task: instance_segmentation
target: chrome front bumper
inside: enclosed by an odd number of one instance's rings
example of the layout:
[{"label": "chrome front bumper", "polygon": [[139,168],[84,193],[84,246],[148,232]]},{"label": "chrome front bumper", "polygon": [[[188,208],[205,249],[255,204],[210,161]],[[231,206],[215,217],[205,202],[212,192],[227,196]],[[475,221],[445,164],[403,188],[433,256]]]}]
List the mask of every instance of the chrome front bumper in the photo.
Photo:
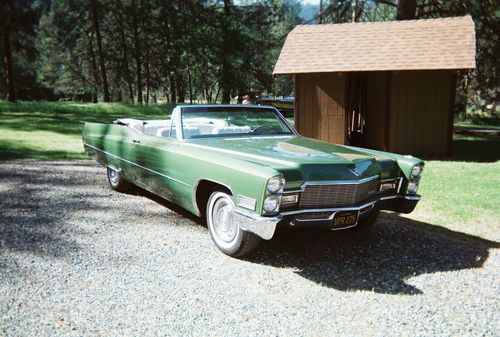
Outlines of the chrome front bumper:
[{"label": "chrome front bumper", "polygon": [[237,210],[235,210],[234,219],[238,224],[241,229],[251,232],[257,235],[263,239],[268,240],[272,238],[274,234],[277,225],[282,219],[281,215],[270,217],[264,217],[253,214],[248,213]]},{"label": "chrome front bumper", "polygon": [[[283,211],[275,216],[269,217],[265,217],[239,210],[235,210],[234,219],[243,230],[251,232],[257,235],[263,239],[268,240],[272,238],[275,232],[278,223],[285,219],[289,219],[291,224],[310,222],[323,222],[332,220],[336,212],[345,211],[357,211],[361,217],[374,209],[385,210],[389,210],[402,213],[408,213],[412,211],[421,198],[420,195],[395,195],[391,196],[381,197],[359,205],[346,207],[309,209],[304,209],[287,211]],[[315,218],[307,220],[299,220],[297,216],[307,214],[313,214],[316,213],[329,213],[323,218]]]}]

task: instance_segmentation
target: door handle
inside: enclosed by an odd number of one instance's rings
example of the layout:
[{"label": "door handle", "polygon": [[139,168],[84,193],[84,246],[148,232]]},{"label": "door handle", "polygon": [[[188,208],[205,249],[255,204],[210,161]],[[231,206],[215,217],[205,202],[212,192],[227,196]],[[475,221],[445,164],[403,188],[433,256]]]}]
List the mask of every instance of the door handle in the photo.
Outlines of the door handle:
[{"label": "door handle", "polygon": [[137,144],[140,143],[142,142],[139,140],[137,140],[133,139],[132,142]]}]

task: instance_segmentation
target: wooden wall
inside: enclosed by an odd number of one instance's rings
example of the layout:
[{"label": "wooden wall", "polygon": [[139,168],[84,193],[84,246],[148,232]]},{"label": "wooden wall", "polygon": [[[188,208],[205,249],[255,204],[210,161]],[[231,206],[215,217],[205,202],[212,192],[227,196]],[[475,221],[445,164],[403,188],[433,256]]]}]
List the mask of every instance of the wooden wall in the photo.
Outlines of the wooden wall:
[{"label": "wooden wall", "polygon": [[346,139],[345,114],[345,92],[346,82],[344,73],[317,73],[313,74],[299,74],[295,75],[295,125],[301,135],[334,143],[344,144]]},{"label": "wooden wall", "polygon": [[366,142],[366,147],[381,150],[386,150],[386,115],[388,112],[389,106],[387,103],[389,99],[388,93],[390,90],[390,72],[369,72],[367,78],[367,107],[365,124]]},{"label": "wooden wall", "polygon": [[452,71],[406,71],[391,73],[390,86],[390,103],[388,121],[389,129],[387,150],[392,152],[408,154],[443,155],[451,153],[452,119],[452,107],[455,88],[455,77]]},{"label": "wooden wall", "polygon": [[[452,125],[453,120],[452,109],[456,78],[454,71],[437,71],[368,72],[367,82],[366,147],[403,154],[426,155],[445,155],[451,153]],[[302,135],[333,143],[346,144],[346,73],[316,73],[314,74],[295,74],[295,126]]]}]

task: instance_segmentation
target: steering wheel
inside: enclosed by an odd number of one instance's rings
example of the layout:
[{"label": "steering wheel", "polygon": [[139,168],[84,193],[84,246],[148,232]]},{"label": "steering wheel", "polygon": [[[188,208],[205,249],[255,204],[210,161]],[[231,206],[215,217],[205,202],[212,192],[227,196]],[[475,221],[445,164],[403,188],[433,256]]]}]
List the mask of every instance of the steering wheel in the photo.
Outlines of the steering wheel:
[{"label": "steering wheel", "polygon": [[260,125],[262,126],[258,126],[250,130],[252,131],[248,132],[251,134],[258,133],[258,131],[264,129],[268,129],[272,130],[274,129],[270,126],[266,125]]}]

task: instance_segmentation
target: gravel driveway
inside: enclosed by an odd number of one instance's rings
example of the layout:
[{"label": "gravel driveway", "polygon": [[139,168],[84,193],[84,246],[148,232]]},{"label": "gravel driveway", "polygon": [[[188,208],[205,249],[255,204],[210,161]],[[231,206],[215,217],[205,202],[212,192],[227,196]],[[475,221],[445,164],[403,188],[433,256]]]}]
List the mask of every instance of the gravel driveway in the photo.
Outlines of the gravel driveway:
[{"label": "gravel driveway", "polygon": [[370,236],[346,232],[300,231],[280,231],[274,239],[263,244],[256,254],[244,260],[233,259],[220,253],[212,243],[206,228],[195,218],[178,208],[144,192],[135,195],[119,194],[108,189],[104,169],[89,161],[71,162],[14,161],[0,163],[0,335],[116,335],[231,336],[281,335],[352,336],[500,336],[500,252],[498,243],[384,213]]}]

